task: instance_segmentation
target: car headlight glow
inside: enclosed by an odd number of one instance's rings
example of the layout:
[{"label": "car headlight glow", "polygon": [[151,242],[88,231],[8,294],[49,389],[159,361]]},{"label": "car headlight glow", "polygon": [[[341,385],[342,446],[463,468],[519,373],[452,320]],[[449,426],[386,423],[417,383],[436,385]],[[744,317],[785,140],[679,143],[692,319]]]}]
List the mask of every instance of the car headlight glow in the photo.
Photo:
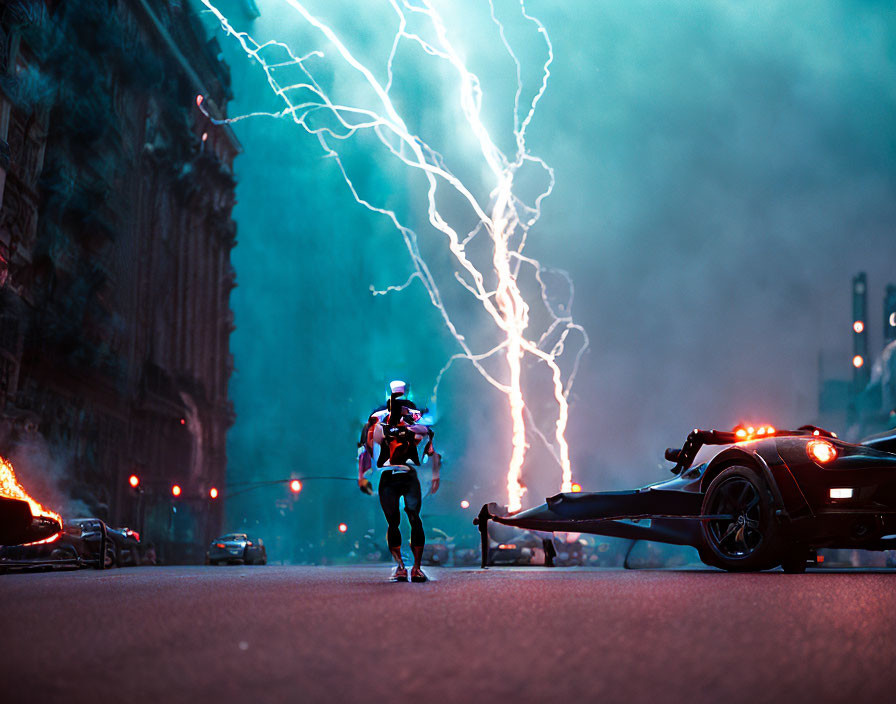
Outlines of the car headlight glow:
[{"label": "car headlight glow", "polygon": [[834,445],[829,441],[822,439],[816,439],[809,442],[806,447],[809,457],[813,460],[819,463],[824,464],[828,463],[837,457],[837,451]]}]

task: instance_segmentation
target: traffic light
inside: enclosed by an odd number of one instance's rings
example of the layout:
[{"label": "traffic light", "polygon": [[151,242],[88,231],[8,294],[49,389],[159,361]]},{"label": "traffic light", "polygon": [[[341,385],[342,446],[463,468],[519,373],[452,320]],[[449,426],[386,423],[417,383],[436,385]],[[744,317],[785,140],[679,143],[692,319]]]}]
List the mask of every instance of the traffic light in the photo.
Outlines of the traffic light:
[{"label": "traffic light", "polygon": [[885,291],[883,317],[884,315],[884,343],[887,344],[896,339],[896,285],[888,284]]},{"label": "traffic light", "polygon": [[131,474],[128,481],[131,488],[136,489],[140,486],[140,479],[136,474]]},{"label": "traffic light", "polygon": [[852,301],[853,316],[852,320],[853,338],[853,393],[857,394],[864,390],[870,380],[870,372],[868,362],[867,313],[867,280],[865,272],[861,272],[852,279]]}]

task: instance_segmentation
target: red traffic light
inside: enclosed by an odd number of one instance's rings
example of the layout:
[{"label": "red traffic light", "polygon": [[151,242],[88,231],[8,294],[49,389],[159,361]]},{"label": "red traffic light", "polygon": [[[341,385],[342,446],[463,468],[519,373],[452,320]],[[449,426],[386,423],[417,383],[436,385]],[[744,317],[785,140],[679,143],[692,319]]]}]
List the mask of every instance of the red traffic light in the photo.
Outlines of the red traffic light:
[{"label": "red traffic light", "polygon": [[181,495],[182,491],[181,487],[176,484],[171,487],[171,492],[173,496],[177,497]]},{"label": "red traffic light", "polygon": [[295,479],[290,482],[290,490],[295,493],[299,493],[302,489],[302,484],[300,480]]},{"label": "red traffic light", "polygon": [[140,480],[138,476],[134,474],[131,474],[128,480],[129,484],[132,488],[136,488],[140,485]]},{"label": "red traffic light", "polygon": [[212,499],[216,499],[218,496],[218,491],[216,487],[211,487],[209,491],[209,497]]}]

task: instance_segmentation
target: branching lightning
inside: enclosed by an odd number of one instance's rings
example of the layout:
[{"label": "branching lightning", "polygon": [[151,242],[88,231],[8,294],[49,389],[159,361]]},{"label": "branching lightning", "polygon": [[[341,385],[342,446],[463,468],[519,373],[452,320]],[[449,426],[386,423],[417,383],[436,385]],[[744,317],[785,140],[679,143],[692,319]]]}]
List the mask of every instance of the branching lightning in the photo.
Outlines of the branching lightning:
[{"label": "branching lightning", "polygon": [[[336,32],[297,0],[284,0],[335,52],[335,59],[354,71],[373,92],[373,105],[335,103],[314,77],[313,63],[325,57],[320,49],[299,56],[282,41],[257,42],[245,32],[237,31],[211,0],[201,0],[223,28],[262,69],[272,92],[284,103],[279,112],[257,112],[228,119],[231,123],[248,117],[263,116],[289,119],[317,138],[325,154],[335,161],[354,199],[364,207],[389,219],[402,237],[413,265],[413,272],[405,283],[372,292],[377,295],[400,291],[419,280],[460,349],[439,372],[436,388],[453,361],[468,360],[490,384],[508,397],[512,429],[512,451],[507,477],[508,509],[520,510],[525,489],[521,479],[527,447],[527,427],[543,440],[561,468],[561,491],[570,491],[572,482],[569,449],[565,436],[569,407],[569,395],[581,357],[588,345],[587,333],[571,316],[574,288],[567,274],[547,267],[523,253],[530,230],[540,218],[542,202],[554,189],[554,172],[543,160],[527,151],[526,133],[547,86],[554,57],[551,41],[543,24],[528,13],[524,0],[518,0],[521,20],[534,26],[547,51],[539,86],[522,114],[524,85],[522,64],[513,50],[492,1],[488,0],[491,20],[516,68],[516,90],[513,109],[513,155],[505,155],[496,145],[482,118],[482,83],[463,61],[433,0],[388,0],[398,22],[385,68],[385,82],[379,82],[373,70],[358,59]],[[417,233],[401,222],[395,212],[370,202],[358,192],[341,158],[340,145],[361,131],[369,131],[403,164],[422,173],[427,182],[426,211],[430,225],[444,236],[457,267],[454,278],[476,300],[496,328],[500,342],[484,352],[474,351],[447,311],[435,279],[419,249]],[[445,158],[409,129],[391,97],[395,81],[394,65],[399,47],[405,42],[415,45],[434,61],[446,62],[457,76],[460,108],[493,184],[485,200],[480,197],[448,168]],[[557,412],[551,441],[536,424],[524,400],[524,360],[528,356],[549,370]],[[460,196],[475,216],[476,226],[462,237],[440,210],[436,198],[446,188]],[[519,275],[523,266],[533,271],[549,324],[539,335],[530,332],[530,305],[520,287]],[[545,172],[547,185],[530,204],[523,201],[514,191],[517,174],[527,163]],[[552,303],[544,275],[562,276],[568,290],[564,304]],[[482,232],[490,238],[490,257],[477,264],[467,247]],[[428,39],[408,30],[410,17],[425,20]],[[503,355],[505,364],[498,374],[486,367],[486,362]],[[580,341],[574,355],[565,352],[573,332]],[[296,82],[283,80],[287,67],[302,77]],[[564,358],[569,369],[565,375],[560,366]],[[201,95],[196,102],[203,108]]]}]

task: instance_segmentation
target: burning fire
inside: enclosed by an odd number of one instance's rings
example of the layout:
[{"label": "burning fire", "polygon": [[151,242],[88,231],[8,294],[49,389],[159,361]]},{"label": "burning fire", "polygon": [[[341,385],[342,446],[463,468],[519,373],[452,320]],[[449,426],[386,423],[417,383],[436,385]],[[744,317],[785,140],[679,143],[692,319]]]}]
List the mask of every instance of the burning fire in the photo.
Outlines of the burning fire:
[{"label": "burning fire", "polygon": [[[63,523],[60,515],[43,507],[27,493],[18,481],[12,466],[6,459],[0,457],[0,496],[26,501],[29,505],[33,516],[37,517],[41,516],[52,519],[58,522],[61,529]],[[57,534],[46,541],[40,542],[50,542],[58,536]]]}]

